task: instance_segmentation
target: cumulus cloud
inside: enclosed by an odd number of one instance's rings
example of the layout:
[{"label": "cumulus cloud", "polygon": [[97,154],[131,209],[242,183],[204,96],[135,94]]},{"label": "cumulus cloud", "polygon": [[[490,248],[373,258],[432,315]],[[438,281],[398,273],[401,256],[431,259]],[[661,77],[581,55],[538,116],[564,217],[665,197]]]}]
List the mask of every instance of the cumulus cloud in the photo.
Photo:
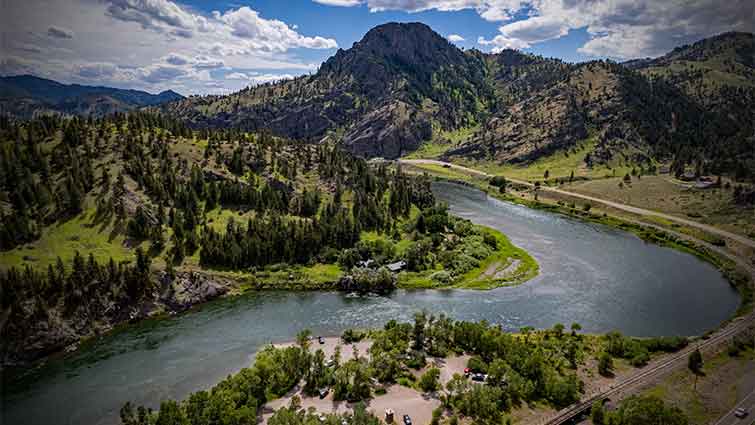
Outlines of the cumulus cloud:
[{"label": "cumulus cloud", "polygon": [[[373,12],[392,10],[410,12],[418,12],[427,10],[450,11],[473,9],[486,21],[505,23],[499,28],[499,33],[490,38],[479,37],[480,44],[498,50],[505,48],[526,48],[542,42],[566,36],[570,30],[585,29],[590,39],[577,50],[585,55],[614,57],[620,59],[660,55],[680,44],[693,42],[718,33],[735,30],[752,32],[752,20],[755,4],[750,0],[697,0],[675,1],[640,0],[360,0],[313,0],[321,3],[336,6],[348,6],[365,5]],[[523,14],[525,18],[515,22],[510,22]]]},{"label": "cumulus cloud", "polygon": [[465,41],[465,39],[461,36],[457,34],[451,34],[447,37],[449,41],[454,42],[458,42]]},{"label": "cumulus cloud", "polygon": [[172,53],[165,57],[164,59],[166,63],[179,66],[188,64],[191,60],[187,57],[183,55],[176,53]]},{"label": "cumulus cloud", "polygon": [[171,27],[172,34],[184,37],[191,37],[194,31],[209,31],[208,21],[205,17],[188,12],[174,2],[167,0],[107,0],[107,14],[113,18],[124,21],[138,23],[145,29],[164,30]]},{"label": "cumulus cloud", "polygon": [[249,41],[250,45],[254,48],[272,51],[284,51],[296,47],[301,47],[315,49],[326,49],[339,47],[334,39],[327,39],[319,36],[313,37],[302,36],[284,22],[278,20],[261,18],[258,12],[245,6],[221,15],[218,11],[214,13],[214,18],[229,26],[232,35]]},{"label": "cumulus cloud", "polygon": [[70,30],[65,28],[54,26],[50,26],[47,31],[47,36],[60,39],[73,39],[73,32]]},{"label": "cumulus cloud", "polygon": [[316,3],[324,4],[325,5],[334,6],[349,7],[356,6],[362,3],[362,0],[312,0]]},{"label": "cumulus cloud", "polygon": [[311,59],[304,61],[299,58],[302,53],[293,49],[330,49],[338,47],[334,39],[314,34],[304,34],[294,25],[262,15],[250,7],[235,7],[219,12],[204,14],[172,0],[70,0],[58,2],[46,0],[27,0],[14,3],[3,11],[4,24],[2,30],[7,49],[0,51],[0,71],[6,75],[30,73],[68,83],[97,84],[154,91],[177,87],[188,93],[203,93],[210,89],[239,89],[242,80],[229,85],[223,75],[238,70],[255,70],[260,73],[254,77],[260,81],[270,78],[278,79],[310,71],[319,65]]}]

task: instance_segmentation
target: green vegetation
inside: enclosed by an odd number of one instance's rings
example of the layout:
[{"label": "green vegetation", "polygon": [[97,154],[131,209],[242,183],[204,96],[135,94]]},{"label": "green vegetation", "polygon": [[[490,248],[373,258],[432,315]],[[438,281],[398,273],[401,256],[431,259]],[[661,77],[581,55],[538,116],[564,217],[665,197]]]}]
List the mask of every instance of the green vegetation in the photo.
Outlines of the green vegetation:
[{"label": "green vegetation", "polygon": [[591,418],[594,425],[641,425],[652,424],[675,425],[687,425],[689,422],[685,414],[679,408],[667,406],[660,398],[652,396],[633,396],[621,402],[617,410],[615,411],[606,412],[600,403],[593,405],[591,412]]},{"label": "green vegetation", "polygon": [[[538,403],[559,408],[578,401],[584,388],[576,372],[594,349],[599,338],[578,334],[579,325],[573,324],[571,333],[565,333],[563,324],[544,330],[525,328],[518,334],[504,333],[500,327],[481,322],[455,321],[443,315],[436,316],[416,312],[413,323],[388,322],[382,329],[344,332],[342,340],[351,344],[368,336],[371,344],[366,354],[354,348],[354,356],[344,361],[338,346],[328,359],[323,350],[311,345],[309,331],[303,331],[297,337],[297,344],[284,348],[266,347],[257,356],[253,366],[229,377],[208,391],[194,393],[182,402],[166,401],[158,412],[149,412],[127,404],[122,411],[123,425],[140,424],[158,419],[158,423],[173,424],[195,423],[200,417],[211,421],[215,417],[237,418],[228,423],[240,424],[260,411],[262,405],[283,395],[300,382],[305,397],[318,397],[321,389],[330,388],[334,399],[356,403],[353,416],[372,421],[360,405],[385,392],[386,385],[398,384],[438,396],[443,406],[433,417],[439,421],[444,415],[451,417],[462,415],[478,423],[503,423],[512,410],[525,404],[533,405]],[[640,424],[637,417],[648,419],[677,417],[677,412],[650,399],[629,399],[614,412],[602,412],[602,406],[593,406],[593,417],[604,416],[605,424],[626,425]],[[427,366],[429,356],[442,358],[461,354],[470,355],[467,366],[475,376],[455,375],[443,385],[440,381],[441,370],[431,365]],[[273,413],[278,423],[309,423],[316,413],[303,411],[298,397],[294,397],[289,405]],[[664,340],[643,341],[626,338],[622,343],[669,347],[673,345]],[[324,415],[326,423],[344,416]],[[146,422],[132,422],[144,414]],[[413,370],[423,370],[417,379]],[[159,422],[159,417],[175,419]]]},{"label": "green vegetation", "polygon": [[398,286],[410,288],[432,288],[449,287],[473,289],[491,289],[497,287],[522,283],[536,276],[539,268],[535,260],[524,251],[516,247],[501,233],[491,229],[473,225],[468,221],[448,215],[445,208],[437,207],[430,210],[424,210],[412,225],[413,232],[412,243],[405,248],[404,258],[408,269],[398,275]]}]

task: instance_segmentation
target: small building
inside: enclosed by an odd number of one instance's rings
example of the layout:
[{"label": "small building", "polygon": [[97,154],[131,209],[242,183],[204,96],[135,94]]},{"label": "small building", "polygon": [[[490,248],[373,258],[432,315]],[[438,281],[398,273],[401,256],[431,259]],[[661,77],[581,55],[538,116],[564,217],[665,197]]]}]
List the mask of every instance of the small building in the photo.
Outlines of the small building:
[{"label": "small building", "polygon": [[357,262],[357,264],[358,267],[367,268],[371,267],[374,263],[374,260],[370,259],[366,260],[364,260]]},{"label": "small building", "polygon": [[395,273],[403,270],[406,266],[406,262],[402,260],[397,262],[386,265],[386,268],[390,271]]}]

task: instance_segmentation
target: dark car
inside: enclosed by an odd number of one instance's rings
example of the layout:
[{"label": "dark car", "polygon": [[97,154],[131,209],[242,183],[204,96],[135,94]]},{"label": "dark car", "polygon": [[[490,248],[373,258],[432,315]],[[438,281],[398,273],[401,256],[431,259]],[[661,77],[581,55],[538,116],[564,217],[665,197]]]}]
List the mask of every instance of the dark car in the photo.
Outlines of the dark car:
[{"label": "dark car", "polygon": [[405,414],[404,416],[403,414],[403,421],[404,425],[412,425],[412,422],[410,416]]},{"label": "dark car", "polygon": [[485,374],[479,373],[473,373],[471,379],[474,381],[479,382],[483,382],[485,381],[487,377]]},{"label": "dark car", "polygon": [[329,394],[329,390],[328,388],[324,388],[319,390],[319,397],[320,399],[324,399]]}]

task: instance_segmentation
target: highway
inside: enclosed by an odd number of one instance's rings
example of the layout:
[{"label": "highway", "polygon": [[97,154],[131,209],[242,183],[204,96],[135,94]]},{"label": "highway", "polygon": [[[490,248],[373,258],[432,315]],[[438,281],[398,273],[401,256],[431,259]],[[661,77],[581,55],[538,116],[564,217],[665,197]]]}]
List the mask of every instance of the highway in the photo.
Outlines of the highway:
[{"label": "highway", "polygon": [[[742,400],[729,412],[718,420],[714,425],[750,425],[755,423],[755,419],[753,416],[753,412],[755,412],[755,390],[754,390]],[[750,414],[744,418],[737,418],[734,411],[738,408],[745,408]]]}]

